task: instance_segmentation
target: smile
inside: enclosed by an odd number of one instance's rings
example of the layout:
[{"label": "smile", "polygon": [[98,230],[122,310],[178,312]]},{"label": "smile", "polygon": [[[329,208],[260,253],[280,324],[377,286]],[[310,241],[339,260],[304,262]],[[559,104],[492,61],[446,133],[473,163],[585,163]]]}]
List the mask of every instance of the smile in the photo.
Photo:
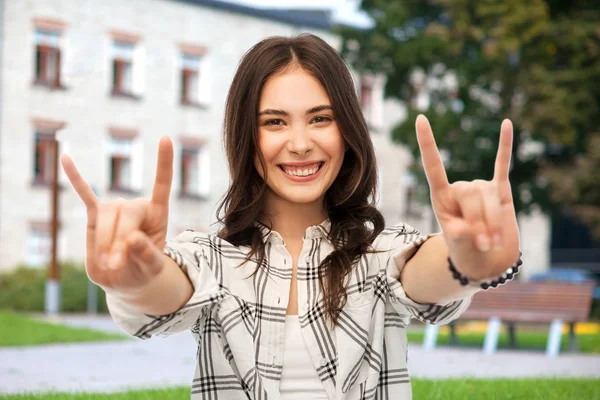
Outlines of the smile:
[{"label": "smile", "polygon": [[292,165],[279,165],[279,168],[288,176],[298,178],[311,177],[317,174],[321,169],[325,162],[318,162],[316,163],[298,166]]}]

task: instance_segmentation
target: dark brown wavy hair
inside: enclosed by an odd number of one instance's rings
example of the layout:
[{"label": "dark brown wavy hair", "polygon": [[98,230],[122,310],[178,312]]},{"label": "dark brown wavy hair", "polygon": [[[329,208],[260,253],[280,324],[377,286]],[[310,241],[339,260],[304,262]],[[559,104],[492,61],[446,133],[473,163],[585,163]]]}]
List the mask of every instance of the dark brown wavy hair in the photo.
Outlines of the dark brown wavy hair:
[{"label": "dark brown wavy hair", "polygon": [[384,227],[384,218],[374,205],[377,193],[377,175],[374,149],[355,89],[351,74],[346,64],[334,48],[318,37],[310,34],[304,34],[294,37],[273,37],[262,40],[254,46],[243,56],[233,80],[227,97],[224,121],[224,143],[230,171],[231,183],[217,210],[217,217],[223,225],[218,236],[237,246],[244,245],[251,248],[248,258],[256,257],[259,269],[265,264],[265,248],[260,229],[255,224],[263,215],[263,201],[267,186],[255,168],[254,160],[256,155],[264,168],[264,159],[258,150],[259,106],[263,87],[269,78],[288,67],[297,65],[318,79],[323,86],[330,99],[335,119],[347,146],[341,170],[325,195],[324,206],[331,223],[329,238],[335,250],[323,260],[319,267],[319,281],[323,294],[325,315],[333,325],[337,324],[338,315],[348,299],[344,282],[361,255],[371,251],[372,242]]}]

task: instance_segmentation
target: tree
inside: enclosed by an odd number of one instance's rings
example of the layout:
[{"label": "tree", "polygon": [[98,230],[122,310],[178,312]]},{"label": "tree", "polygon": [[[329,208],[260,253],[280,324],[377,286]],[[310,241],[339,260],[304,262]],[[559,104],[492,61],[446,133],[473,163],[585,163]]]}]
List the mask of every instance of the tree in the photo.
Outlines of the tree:
[{"label": "tree", "polygon": [[[597,168],[598,154],[591,152],[590,142],[596,143],[600,124],[600,14],[599,2],[587,1],[563,2],[556,0],[533,0],[526,2],[518,0],[362,0],[361,6],[373,19],[374,27],[364,30],[342,28],[344,43],[342,53],[358,71],[384,72],[388,76],[385,95],[404,101],[408,109],[408,118],[393,130],[393,138],[408,146],[418,158],[414,124],[417,113],[424,113],[430,120],[439,147],[445,151],[449,180],[491,179],[500,125],[503,118],[510,118],[514,125],[513,165],[510,173],[516,211],[528,213],[536,206],[550,214],[565,206],[576,215],[585,216],[585,221],[600,235],[600,185],[592,185],[582,166],[591,165],[594,156]],[[412,168],[423,188],[427,188],[418,161]],[[569,177],[570,191],[561,190],[565,176]],[[571,173],[577,160],[579,174]],[[429,104],[422,105],[425,92]]]}]

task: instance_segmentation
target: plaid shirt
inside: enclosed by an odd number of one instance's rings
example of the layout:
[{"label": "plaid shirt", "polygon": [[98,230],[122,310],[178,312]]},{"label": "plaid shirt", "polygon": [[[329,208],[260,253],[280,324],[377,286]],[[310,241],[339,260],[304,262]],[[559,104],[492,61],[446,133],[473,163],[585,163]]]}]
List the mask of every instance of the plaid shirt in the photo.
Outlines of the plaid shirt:
[{"label": "plaid shirt", "polygon": [[[266,264],[249,279],[257,264],[249,262],[238,268],[249,248],[235,246],[214,235],[187,231],[168,242],[165,251],[188,275],[195,289],[193,296],[179,311],[167,316],[150,316],[140,313],[111,297],[107,298],[110,312],[117,324],[128,333],[144,340],[154,335],[163,336],[189,329],[198,341],[197,364],[192,386],[192,399],[246,399],[269,400],[280,399],[279,384],[282,377],[285,323],[292,269],[292,259],[280,235],[261,226],[266,244]],[[325,321],[317,272],[318,265],[333,249],[327,237],[329,222],[307,228],[298,264],[298,312],[304,340],[314,366],[330,399],[375,399],[406,400],[412,397],[407,362],[407,345],[406,328],[412,316],[426,323],[443,324],[455,319],[469,306],[470,299],[437,305],[417,304],[407,297],[399,280],[400,269],[429,236],[422,236],[413,227],[403,224],[385,229],[373,243],[374,249],[384,251],[361,256],[350,275],[347,304],[340,314],[338,326],[332,329]]]}]

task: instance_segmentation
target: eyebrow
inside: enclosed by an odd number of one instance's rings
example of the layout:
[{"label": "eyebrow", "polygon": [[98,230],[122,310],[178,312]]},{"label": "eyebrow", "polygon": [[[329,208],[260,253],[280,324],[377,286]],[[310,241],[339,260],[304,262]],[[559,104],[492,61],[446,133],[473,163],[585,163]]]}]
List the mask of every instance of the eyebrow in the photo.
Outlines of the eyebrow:
[{"label": "eyebrow", "polygon": [[[266,109],[258,113],[259,117],[263,115],[272,115],[285,116],[289,116],[289,115],[286,111],[282,110],[274,109]],[[332,107],[329,105],[320,105],[318,106],[312,107],[312,108],[306,111],[306,115],[312,114],[323,111],[328,110],[332,110]]]}]

